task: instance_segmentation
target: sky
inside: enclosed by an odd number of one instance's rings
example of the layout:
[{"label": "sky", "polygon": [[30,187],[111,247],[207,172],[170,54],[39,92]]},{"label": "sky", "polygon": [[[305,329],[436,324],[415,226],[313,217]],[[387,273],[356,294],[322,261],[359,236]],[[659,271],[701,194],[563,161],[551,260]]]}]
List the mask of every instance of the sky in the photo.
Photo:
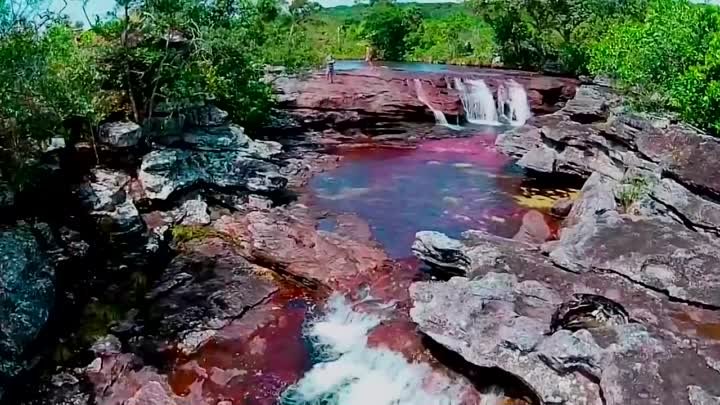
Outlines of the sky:
[{"label": "sky", "polygon": [[[115,4],[115,0],[89,0],[87,7],[88,13],[92,19],[96,15],[105,15],[108,11],[112,10]],[[69,15],[72,21],[86,21],[82,11],[82,0],[68,0],[68,5],[64,12]],[[318,2],[325,7],[331,7],[341,5],[350,5],[354,4],[354,0],[319,0]],[[64,4],[64,0],[52,0],[54,9],[57,10]],[[414,2],[446,2],[451,0],[414,0]]]}]

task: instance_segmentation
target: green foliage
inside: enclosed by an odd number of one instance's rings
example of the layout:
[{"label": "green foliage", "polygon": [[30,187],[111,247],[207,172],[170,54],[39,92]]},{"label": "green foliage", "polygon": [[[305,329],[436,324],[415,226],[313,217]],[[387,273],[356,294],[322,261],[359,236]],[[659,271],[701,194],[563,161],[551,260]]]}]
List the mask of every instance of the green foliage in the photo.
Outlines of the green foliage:
[{"label": "green foliage", "polygon": [[489,65],[492,61],[495,49],[492,29],[481,19],[462,12],[440,18],[424,20],[417,31],[410,34],[408,41],[413,46],[408,55],[408,60],[435,63],[447,63],[469,65]]},{"label": "green foliage", "polygon": [[717,7],[691,4],[684,0],[653,0],[646,16],[639,21],[632,21],[612,27],[592,50],[590,68],[593,73],[607,75],[615,79],[635,96],[639,106],[652,109],[663,108],[677,111],[683,119],[710,131],[715,134],[720,133],[720,12]]},{"label": "green foliage", "polygon": [[417,8],[401,8],[391,1],[386,0],[376,2],[369,10],[362,23],[362,35],[379,53],[383,60],[398,61],[404,60],[408,45],[408,35],[419,27],[422,18]]},{"label": "green foliage", "polygon": [[641,15],[644,9],[645,0],[472,0],[470,4],[477,14],[483,17],[493,28],[503,63],[510,66],[530,69],[549,70],[566,73],[583,73],[586,69],[589,48],[597,35],[605,30],[608,25]]},{"label": "green foliage", "polygon": [[201,226],[193,226],[177,225],[172,230],[172,235],[174,243],[186,243],[195,240],[222,236],[220,233],[210,228]]},{"label": "green foliage", "polygon": [[622,206],[626,211],[636,202],[649,195],[651,186],[651,181],[647,178],[639,175],[624,179],[617,193],[617,198]]}]

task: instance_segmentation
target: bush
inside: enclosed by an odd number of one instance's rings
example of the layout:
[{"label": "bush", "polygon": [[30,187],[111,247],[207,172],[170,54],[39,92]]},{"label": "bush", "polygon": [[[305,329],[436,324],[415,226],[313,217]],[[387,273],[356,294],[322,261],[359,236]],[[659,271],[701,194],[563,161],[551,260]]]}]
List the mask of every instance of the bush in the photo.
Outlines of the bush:
[{"label": "bush", "polygon": [[716,134],[720,133],[720,12],[717,7],[691,4],[685,0],[653,0],[646,16],[642,20],[613,26],[591,51],[590,69],[593,73],[610,76],[633,95],[640,106],[646,108],[662,108],[677,111],[683,119]]},{"label": "bush", "polygon": [[413,47],[408,54],[407,60],[434,63],[447,63],[469,65],[487,65],[491,63],[495,52],[495,47],[492,29],[481,19],[463,12],[459,12],[455,14],[437,19],[425,19],[417,30],[409,35],[408,42]]},{"label": "bush", "polygon": [[529,69],[548,70],[561,73],[580,74],[586,72],[589,49],[599,34],[618,21],[635,18],[645,12],[645,0],[558,0],[554,1],[540,0],[472,0],[470,4],[473,10],[487,21],[493,29],[502,61],[507,66]]}]

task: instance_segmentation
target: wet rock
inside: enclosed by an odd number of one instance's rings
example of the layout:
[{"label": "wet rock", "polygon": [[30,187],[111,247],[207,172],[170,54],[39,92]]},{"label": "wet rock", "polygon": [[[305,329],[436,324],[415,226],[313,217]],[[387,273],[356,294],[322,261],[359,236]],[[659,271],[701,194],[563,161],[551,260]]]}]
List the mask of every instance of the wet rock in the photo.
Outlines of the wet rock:
[{"label": "wet rock", "polygon": [[147,198],[164,200],[169,198],[173,193],[182,191],[193,187],[202,185],[212,187],[247,189],[254,192],[273,192],[284,188],[288,180],[278,172],[278,166],[269,162],[250,157],[246,153],[237,151],[223,152],[207,152],[173,149],[166,149],[152,152],[144,156],[138,176]]},{"label": "wet rock", "polygon": [[128,148],[137,146],[142,138],[142,128],[137,124],[130,121],[119,121],[106,123],[100,126],[98,134],[99,142],[106,145],[117,148]]},{"label": "wet rock", "polygon": [[538,211],[534,210],[529,210],[523,217],[521,226],[519,230],[513,238],[516,240],[528,243],[540,244],[548,240],[551,235],[551,231],[545,220],[544,215]]},{"label": "wet rock", "polygon": [[252,265],[242,257],[232,245],[211,234],[191,241],[183,245],[181,254],[174,259],[163,273],[157,284],[149,294],[152,322],[157,325],[158,336],[180,342],[181,350],[191,353],[213,336],[214,332],[273,294],[278,289],[267,275],[263,277],[258,267]]},{"label": "wet rock", "polygon": [[47,321],[53,305],[55,296],[55,272],[32,228],[25,225],[0,230],[0,392],[9,379],[20,373],[25,367],[23,356],[27,347],[35,340]]},{"label": "wet rock", "polygon": [[567,217],[570,213],[573,207],[573,200],[568,198],[563,198],[556,201],[551,208],[551,214],[556,217],[563,218]]},{"label": "wet rock", "polygon": [[[720,387],[716,387],[717,372],[706,366],[701,355],[687,348],[713,343],[676,324],[677,313],[688,310],[686,305],[669,301],[667,297],[617,274],[603,272],[571,273],[558,267],[529,245],[477,231],[465,233],[461,250],[472,265],[467,277],[456,277],[447,282],[417,282],[410,287],[413,304],[411,315],[421,331],[437,343],[458,354],[477,367],[498,368],[513,374],[530,386],[545,403],[600,404],[689,404],[686,386],[699,385],[711,396],[719,395]],[[697,309],[696,316],[707,320],[720,318],[720,314],[707,309]]]}]

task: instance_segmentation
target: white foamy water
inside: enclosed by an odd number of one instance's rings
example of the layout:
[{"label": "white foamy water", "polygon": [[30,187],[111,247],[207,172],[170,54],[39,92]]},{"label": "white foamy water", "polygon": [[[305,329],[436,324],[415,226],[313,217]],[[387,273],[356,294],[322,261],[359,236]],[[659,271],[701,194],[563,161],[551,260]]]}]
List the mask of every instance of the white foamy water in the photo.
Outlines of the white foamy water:
[{"label": "white foamy water", "polygon": [[498,110],[504,119],[514,126],[522,126],[532,115],[529,104],[527,94],[523,86],[513,80],[509,80],[505,85],[501,85],[498,89],[498,94],[497,98]]},{"label": "white foamy water", "polygon": [[434,115],[436,123],[439,125],[445,126],[453,129],[457,127],[456,126],[449,124],[443,112],[434,108],[429,99],[422,85],[422,80],[415,78],[417,79],[413,79],[418,100],[427,106],[431,110]]},{"label": "white foamy water", "polygon": [[342,295],[335,293],[328,301],[325,314],[310,324],[305,333],[319,352],[322,361],[305,374],[300,381],[286,390],[281,400],[282,405],[461,405],[462,386],[434,373],[428,365],[409,362],[400,354],[385,348],[371,348],[367,346],[368,334],[383,321],[382,315],[357,311]]},{"label": "white foamy water", "polygon": [[466,84],[461,78],[454,78],[454,82],[455,88],[459,93],[468,122],[483,125],[500,125],[495,101],[491,92],[483,80],[468,80]]}]

